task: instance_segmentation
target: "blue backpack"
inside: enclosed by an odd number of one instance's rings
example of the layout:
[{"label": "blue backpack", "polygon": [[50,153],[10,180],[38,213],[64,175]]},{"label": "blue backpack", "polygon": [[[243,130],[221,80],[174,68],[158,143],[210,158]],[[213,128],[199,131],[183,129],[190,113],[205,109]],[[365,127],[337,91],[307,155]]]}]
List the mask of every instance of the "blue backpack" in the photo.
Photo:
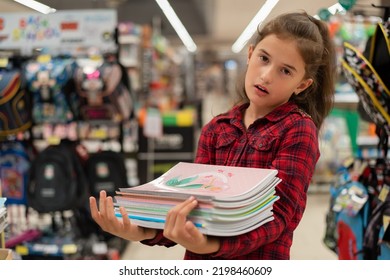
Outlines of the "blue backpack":
[{"label": "blue backpack", "polygon": [[335,214],[337,242],[336,251],[338,255],[339,259],[349,260],[362,259],[364,258],[363,253],[363,241],[366,227],[368,223],[370,212],[370,206],[368,200],[368,195],[367,188],[359,182],[353,182],[355,181],[347,183],[339,189],[333,208],[336,214]]},{"label": "blue backpack", "polygon": [[74,62],[69,59],[61,59],[53,59],[47,62],[42,62],[32,61],[28,62],[25,68],[24,74],[26,78],[27,88],[32,97],[32,118],[35,124],[48,123],[66,123],[77,120],[78,108],[78,98],[73,88],[72,82],[72,78],[74,67]]},{"label": "blue backpack", "polygon": [[333,209],[336,200],[338,195],[341,190],[347,183],[351,182],[351,177],[347,167],[342,166],[338,169],[336,178],[337,180],[330,187],[330,199],[329,208],[326,215],[326,228],[325,235],[323,239],[323,244],[331,250],[337,253],[337,233],[336,231],[337,227],[337,223],[336,218],[338,213]]},{"label": "blue backpack", "polygon": [[6,204],[26,204],[26,193],[29,177],[30,159],[28,154],[24,146],[19,142],[5,142],[1,143],[0,150],[0,177],[2,184],[2,195],[7,198]]}]

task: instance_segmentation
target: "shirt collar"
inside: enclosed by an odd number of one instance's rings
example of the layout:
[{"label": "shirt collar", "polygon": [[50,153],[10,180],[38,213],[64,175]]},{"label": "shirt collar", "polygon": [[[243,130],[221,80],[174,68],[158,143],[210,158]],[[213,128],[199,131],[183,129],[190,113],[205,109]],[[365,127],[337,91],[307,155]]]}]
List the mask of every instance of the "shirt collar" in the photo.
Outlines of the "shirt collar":
[{"label": "shirt collar", "polygon": [[[302,114],[306,114],[301,110],[300,110],[296,104],[292,102],[288,102],[283,104],[276,108],[271,112],[264,117],[265,118],[272,122],[276,122],[280,120],[290,113],[291,112],[296,111],[294,112],[299,112]],[[235,106],[232,110],[231,110],[225,114],[220,115],[217,120],[232,120],[234,119],[241,122],[243,116],[242,112],[249,106],[249,102],[244,104]]]}]

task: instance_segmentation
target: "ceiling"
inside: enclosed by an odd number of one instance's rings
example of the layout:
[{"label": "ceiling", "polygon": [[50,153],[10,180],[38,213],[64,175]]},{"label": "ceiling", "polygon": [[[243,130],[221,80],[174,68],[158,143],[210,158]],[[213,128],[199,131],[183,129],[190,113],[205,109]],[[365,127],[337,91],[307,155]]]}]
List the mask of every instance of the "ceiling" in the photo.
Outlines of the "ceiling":
[{"label": "ceiling", "polygon": [[[198,47],[209,49],[220,48],[223,46],[230,47],[247,25],[259,9],[265,2],[265,0],[170,0],[171,5],[175,10],[178,16],[193,38]],[[161,31],[173,44],[181,42],[169,23],[154,0],[41,0],[39,1],[59,10],[80,9],[96,9],[113,8],[117,10],[118,17],[118,21],[130,21],[140,24],[150,24],[160,22]],[[284,12],[295,11],[304,9],[310,14],[314,15],[322,8],[328,7],[336,3],[336,0],[280,0],[277,5],[271,13],[270,17]],[[383,10],[371,7],[371,4],[390,6],[390,0],[358,0],[353,10],[360,10],[360,13],[382,16]],[[29,12],[31,10],[11,0],[0,0],[0,12]]]}]

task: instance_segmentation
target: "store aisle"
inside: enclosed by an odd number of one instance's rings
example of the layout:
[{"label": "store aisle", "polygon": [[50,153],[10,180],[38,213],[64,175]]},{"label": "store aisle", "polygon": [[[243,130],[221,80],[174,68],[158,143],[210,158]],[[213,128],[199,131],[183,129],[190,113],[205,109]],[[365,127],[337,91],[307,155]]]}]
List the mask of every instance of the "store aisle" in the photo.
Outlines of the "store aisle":
[{"label": "store aisle", "polygon": [[325,231],[325,219],[329,204],[329,193],[320,193],[318,194],[309,194],[307,207],[302,220],[299,226],[295,232],[293,244],[291,251],[291,259],[298,260],[332,260],[337,259],[337,255],[325,246],[322,241]]},{"label": "store aisle", "polygon": [[[325,229],[325,217],[327,209],[329,206],[329,195],[321,193],[319,194],[309,194],[308,199],[308,206],[300,225],[296,231],[292,248],[291,259],[298,260],[332,260],[337,259],[337,255],[335,254],[323,245],[322,240]],[[149,247],[136,242],[129,243],[128,247],[123,255],[123,259],[132,260],[165,260],[163,259],[169,260],[182,259],[184,252],[184,248],[177,246],[170,248],[161,247],[159,246]]]}]

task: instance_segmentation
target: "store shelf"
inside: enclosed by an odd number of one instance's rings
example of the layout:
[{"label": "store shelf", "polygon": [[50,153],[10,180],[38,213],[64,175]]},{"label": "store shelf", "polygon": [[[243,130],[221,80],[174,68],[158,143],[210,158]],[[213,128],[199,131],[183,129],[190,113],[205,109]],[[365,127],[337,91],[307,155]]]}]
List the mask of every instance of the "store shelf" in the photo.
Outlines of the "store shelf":
[{"label": "store shelf", "polygon": [[125,35],[120,35],[118,39],[120,45],[121,44],[139,44],[141,42],[140,37],[135,35],[129,34]]},{"label": "store shelf", "polygon": [[359,98],[358,98],[357,94],[351,93],[345,94],[347,93],[344,93],[340,94],[335,94],[335,103],[342,103],[357,104],[359,102]]},{"label": "store shelf", "polygon": [[357,144],[360,146],[374,146],[378,145],[379,142],[379,138],[376,136],[359,136],[357,139]]}]

